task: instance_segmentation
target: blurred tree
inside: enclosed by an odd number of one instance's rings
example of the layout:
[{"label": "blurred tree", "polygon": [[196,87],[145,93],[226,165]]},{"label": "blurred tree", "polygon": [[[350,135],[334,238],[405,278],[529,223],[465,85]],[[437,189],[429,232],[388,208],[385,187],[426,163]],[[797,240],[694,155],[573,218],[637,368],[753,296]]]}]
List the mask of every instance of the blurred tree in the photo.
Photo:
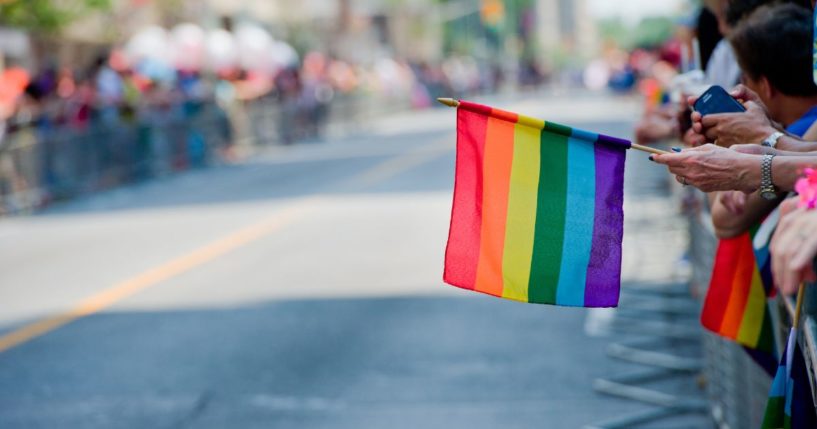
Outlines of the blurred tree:
[{"label": "blurred tree", "polygon": [[59,30],[68,24],[90,12],[109,9],[111,5],[111,0],[0,0],[0,25],[16,27],[39,32],[51,33]]},{"label": "blurred tree", "polygon": [[619,17],[614,18],[604,19],[599,22],[599,30],[601,37],[605,40],[610,40],[615,41],[617,45],[625,49],[632,49],[637,47],[650,48],[659,46],[668,40],[673,36],[675,25],[674,20],[670,17],[647,17],[643,19],[634,27],[628,25]]}]

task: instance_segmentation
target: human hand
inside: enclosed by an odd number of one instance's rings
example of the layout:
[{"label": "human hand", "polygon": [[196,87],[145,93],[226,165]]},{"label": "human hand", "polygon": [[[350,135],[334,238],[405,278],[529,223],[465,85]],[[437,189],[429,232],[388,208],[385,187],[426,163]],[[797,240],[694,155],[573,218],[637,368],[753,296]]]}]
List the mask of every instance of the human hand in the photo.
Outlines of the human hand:
[{"label": "human hand", "polygon": [[703,134],[707,140],[724,147],[729,147],[735,144],[752,143],[759,143],[771,134],[777,131],[764,108],[759,104],[753,101],[744,102],[747,111],[738,113],[720,113],[703,116],[698,112],[693,113],[692,117],[693,123],[693,129],[697,133]]},{"label": "human hand", "polygon": [[653,161],[666,165],[680,183],[694,186],[705,192],[722,191],[729,191],[733,190],[750,193],[758,189],[760,182],[760,157],[743,153],[711,144],[707,144],[696,148],[686,149],[679,153],[673,153],[650,156]]},{"label": "human hand", "polygon": [[[686,143],[691,146],[697,146],[717,140],[715,138],[708,138],[704,133],[705,127],[702,123],[702,115],[698,112],[693,111],[691,117],[693,133],[689,136],[689,140],[685,139]],[[739,84],[730,91],[730,95],[743,103],[752,102],[757,107],[761,108],[768,118],[768,110],[757,93],[753,91],[744,85]],[[687,98],[687,104],[693,107],[699,96],[692,96]],[[717,143],[723,146],[728,147],[725,143],[718,140]],[[762,141],[762,139],[768,136],[771,132],[762,137],[758,142]]]},{"label": "human hand", "polygon": [[676,118],[672,115],[667,115],[659,111],[654,111],[646,114],[635,126],[635,133],[636,141],[640,144],[648,144],[665,139],[669,138],[677,134],[677,130],[678,126]]},{"label": "human hand", "polygon": [[786,207],[781,207],[781,213],[788,212],[783,214],[771,241],[770,248],[772,259],[772,268],[775,284],[783,293],[790,294],[795,293],[801,283],[817,281],[817,276],[812,269],[812,262],[817,254],[817,211],[800,208],[796,208],[796,199],[790,199],[783,203]]},{"label": "human hand", "polygon": [[747,196],[744,192],[736,191],[722,191],[718,195],[720,202],[729,212],[735,215],[739,215],[743,214],[746,204]]},{"label": "human hand", "polygon": [[[707,143],[706,136],[697,132],[692,128],[691,128],[686,131],[682,137],[682,140],[684,144],[691,147],[695,147],[700,146]],[[696,115],[696,112],[693,112],[692,115]]]},{"label": "human hand", "polygon": [[758,104],[762,106],[766,110],[767,110],[760,97],[757,93],[746,86],[742,84],[738,84],[733,88],[729,92],[732,97],[742,102],[746,102],[750,101]]},{"label": "human hand", "polygon": [[[739,101],[743,102],[752,101],[759,104],[765,108],[766,108],[758,94],[743,84],[739,84],[734,87],[729,92],[731,96]],[[687,98],[688,105],[693,106],[699,97],[697,96],[691,96]]]}]

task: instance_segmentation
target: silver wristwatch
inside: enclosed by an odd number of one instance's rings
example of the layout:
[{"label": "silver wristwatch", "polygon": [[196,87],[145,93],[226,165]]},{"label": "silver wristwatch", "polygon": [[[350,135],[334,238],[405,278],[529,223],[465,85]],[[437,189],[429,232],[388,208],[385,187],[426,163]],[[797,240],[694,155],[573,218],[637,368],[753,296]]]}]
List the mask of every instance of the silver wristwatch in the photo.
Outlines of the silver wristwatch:
[{"label": "silver wristwatch", "polygon": [[768,155],[763,155],[761,163],[761,177],[759,193],[762,198],[768,200],[773,200],[777,198],[777,190],[773,184],[772,175],[772,161],[776,155],[772,154],[766,154]]},{"label": "silver wristwatch", "polygon": [[785,135],[785,134],[779,131],[776,131],[762,141],[761,145],[764,146],[768,147],[775,148],[776,145],[779,139]]}]

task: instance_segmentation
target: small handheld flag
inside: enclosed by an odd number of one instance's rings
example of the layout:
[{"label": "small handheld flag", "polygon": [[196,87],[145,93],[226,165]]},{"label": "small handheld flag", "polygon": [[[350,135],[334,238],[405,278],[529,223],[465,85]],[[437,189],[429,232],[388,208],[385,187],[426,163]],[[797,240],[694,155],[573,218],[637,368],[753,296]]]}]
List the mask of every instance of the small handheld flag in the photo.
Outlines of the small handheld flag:
[{"label": "small handheld flag", "polygon": [[718,247],[710,283],[701,316],[702,325],[710,331],[733,340],[749,348],[774,353],[774,339],[767,300],[775,296],[775,290],[771,281],[770,260],[768,248],[769,238],[779,218],[779,212],[775,211],[759,226],[737,237],[721,240]]},{"label": "small handheld flag", "polygon": [[793,321],[784,352],[772,384],[762,423],[762,429],[801,429],[817,427],[817,423],[808,373],[808,369],[798,342],[798,334],[804,294],[804,285],[800,285],[797,296]]},{"label": "small handheld flag", "polygon": [[451,285],[517,301],[583,307],[617,307],[619,297],[623,222],[623,179],[626,150],[631,147],[630,141],[588,132],[477,104],[446,99],[440,102],[458,107],[456,174],[451,224],[445,260],[444,280]]}]

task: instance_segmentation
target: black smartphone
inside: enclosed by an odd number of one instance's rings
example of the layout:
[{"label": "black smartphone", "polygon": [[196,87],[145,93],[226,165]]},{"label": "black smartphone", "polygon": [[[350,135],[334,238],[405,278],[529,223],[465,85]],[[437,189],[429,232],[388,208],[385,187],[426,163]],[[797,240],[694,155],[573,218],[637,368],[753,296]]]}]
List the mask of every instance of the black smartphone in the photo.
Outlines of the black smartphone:
[{"label": "black smartphone", "polygon": [[737,113],[746,111],[745,107],[737,100],[727,93],[725,89],[716,85],[707,89],[697,100],[693,106],[695,110],[703,115],[719,113]]}]

